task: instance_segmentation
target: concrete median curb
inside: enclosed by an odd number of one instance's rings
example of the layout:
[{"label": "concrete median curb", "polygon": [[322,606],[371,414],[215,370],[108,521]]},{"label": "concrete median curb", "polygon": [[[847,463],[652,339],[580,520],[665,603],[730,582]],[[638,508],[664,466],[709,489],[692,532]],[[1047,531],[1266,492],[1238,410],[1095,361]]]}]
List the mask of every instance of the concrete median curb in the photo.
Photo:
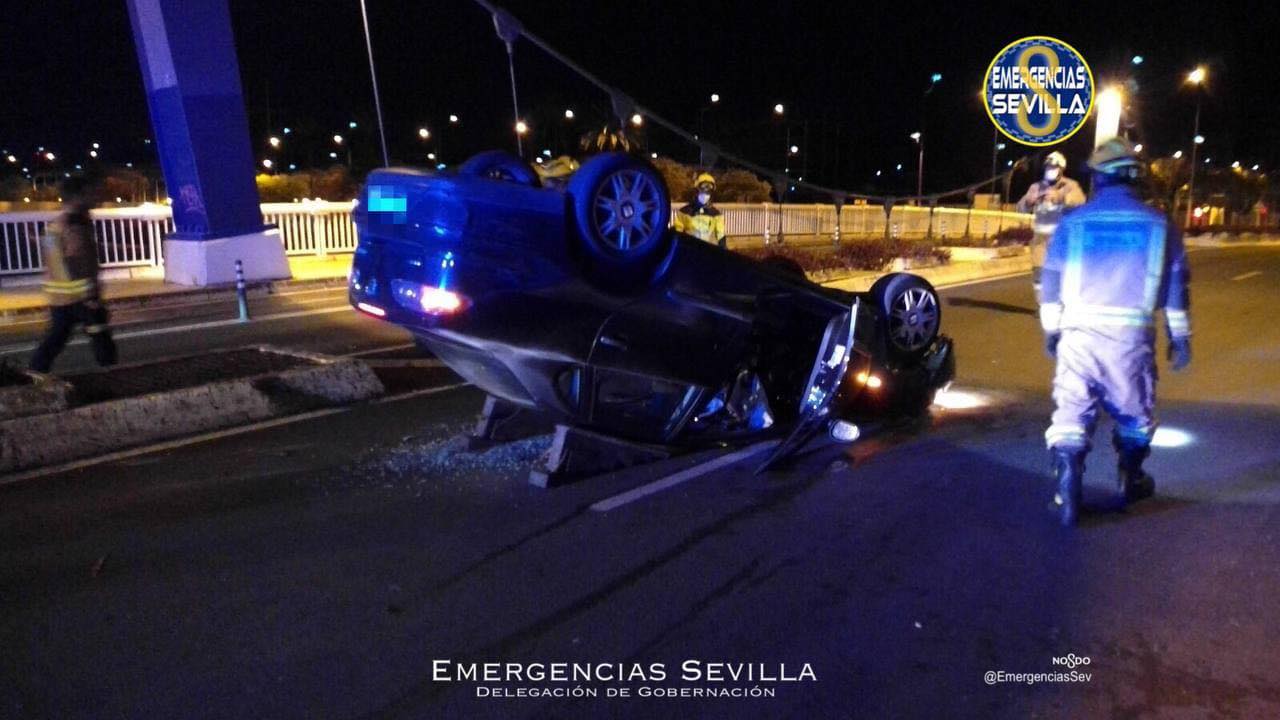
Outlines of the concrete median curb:
[{"label": "concrete median curb", "polygon": [[[944,265],[907,270],[924,278],[936,286],[941,286],[987,279],[992,279],[1029,272],[1031,268],[1030,256],[1025,250],[1014,257],[1005,257],[974,262],[955,262]],[[863,292],[869,289],[876,280],[886,272],[867,272],[845,278],[822,283],[824,286],[846,291]]]},{"label": "concrete median curb", "polygon": [[283,370],[206,383],[178,389],[98,402],[59,411],[0,421],[0,474],[66,462],[166,439],[235,426],[322,407],[362,401],[383,394],[385,388],[369,366],[355,359],[329,357],[262,346],[250,349],[300,358],[300,365]]}]

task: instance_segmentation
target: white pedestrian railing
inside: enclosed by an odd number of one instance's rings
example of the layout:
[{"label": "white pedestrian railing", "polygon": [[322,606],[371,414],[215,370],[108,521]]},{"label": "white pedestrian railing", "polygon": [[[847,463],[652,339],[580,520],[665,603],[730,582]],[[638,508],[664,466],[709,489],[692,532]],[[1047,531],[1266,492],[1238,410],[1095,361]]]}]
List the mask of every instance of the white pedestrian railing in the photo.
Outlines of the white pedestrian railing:
[{"label": "white pedestrian railing", "polygon": [[[91,213],[100,262],[103,267],[163,266],[163,237],[174,230],[170,206],[148,203],[134,207],[94,209]],[[331,253],[349,253],[355,250],[356,235],[351,216],[354,202],[307,201],[298,203],[264,203],[261,207],[265,222],[278,225],[287,255],[324,255]],[[40,272],[43,268],[39,239],[58,215],[57,211],[0,213],[0,275],[13,275]]]},{"label": "white pedestrian railing", "polygon": [[[882,205],[844,205],[839,213],[839,231],[842,238],[886,237],[908,239],[928,237],[939,240],[964,237],[990,238],[1006,229],[1031,227],[1031,215],[1021,213],[948,207],[894,206],[887,217]],[[837,227],[836,209],[834,205],[814,204],[726,203],[716,205],[725,216],[726,232],[730,237],[750,237],[775,238],[779,235],[804,235],[835,236]]]},{"label": "white pedestrian railing", "polygon": [[[880,205],[844,205],[839,214],[839,229],[841,238],[885,237],[906,239],[929,237],[940,241],[963,236],[989,238],[1006,229],[1030,226],[1031,218],[1027,214],[960,208],[893,207],[888,217]],[[104,267],[162,266],[163,262],[163,237],[174,229],[168,205],[145,204],[136,207],[97,209],[91,213],[99,249],[99,260]],[[354,202],[305,201],[300,203],[264,203],[261,207],[265,222],[277,225],[288,256],[354,252],[357,237],[351,215]],[[728,203],[717,205],[725,216],[727,234],[732,237],[759,237],[772,240],[789,235],[834,236],[837,228],[836,206],[816,204]],[[39,239],[58,211],[0,213],[0,275],[32,273],[43,270]]]}]

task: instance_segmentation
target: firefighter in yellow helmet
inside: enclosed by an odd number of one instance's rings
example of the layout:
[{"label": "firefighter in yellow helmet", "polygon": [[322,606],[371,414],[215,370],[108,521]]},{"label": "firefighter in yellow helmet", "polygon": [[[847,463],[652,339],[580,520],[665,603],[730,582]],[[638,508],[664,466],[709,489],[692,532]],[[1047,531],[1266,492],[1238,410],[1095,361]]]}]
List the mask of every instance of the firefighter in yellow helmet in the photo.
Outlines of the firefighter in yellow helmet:
[{"label": "firefighter in yellow helmet", "polygon": [[716,243],[722,248],[727,248],[726,234],[724,216],[712,203],[712,193],[717,185],[714,177],[708,173],[702,173],[695,179],[696,196],[694,201],[682,207],[675,215],[673,226],[676,231],[692,236],[704,241]]}]

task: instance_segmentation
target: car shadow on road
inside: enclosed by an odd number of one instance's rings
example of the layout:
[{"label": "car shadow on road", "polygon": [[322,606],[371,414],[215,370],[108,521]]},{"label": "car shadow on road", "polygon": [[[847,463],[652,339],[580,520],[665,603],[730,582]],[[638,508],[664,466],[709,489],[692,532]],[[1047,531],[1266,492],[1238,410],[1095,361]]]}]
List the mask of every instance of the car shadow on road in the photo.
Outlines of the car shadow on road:
[{"label": "car shadow on road", "polygon": [[1005,303],[962,297],[947,298],[947,304],[951,306],[980,308],[1000,312],[1034,316],[1038,314],[1036,309]]}]

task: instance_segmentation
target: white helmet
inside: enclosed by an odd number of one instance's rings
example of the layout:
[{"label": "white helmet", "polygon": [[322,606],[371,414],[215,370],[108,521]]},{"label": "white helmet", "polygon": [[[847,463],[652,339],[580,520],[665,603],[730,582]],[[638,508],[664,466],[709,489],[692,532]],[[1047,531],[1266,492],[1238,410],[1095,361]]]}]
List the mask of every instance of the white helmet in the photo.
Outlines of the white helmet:
[{"label": "white helmet", "polygon": [[1067,164],[1066,158],[1061,152],[1053,151],[1047,155],[1044,161],[1044,167],[1054,166],[1062,168],[1066,168]]}]

